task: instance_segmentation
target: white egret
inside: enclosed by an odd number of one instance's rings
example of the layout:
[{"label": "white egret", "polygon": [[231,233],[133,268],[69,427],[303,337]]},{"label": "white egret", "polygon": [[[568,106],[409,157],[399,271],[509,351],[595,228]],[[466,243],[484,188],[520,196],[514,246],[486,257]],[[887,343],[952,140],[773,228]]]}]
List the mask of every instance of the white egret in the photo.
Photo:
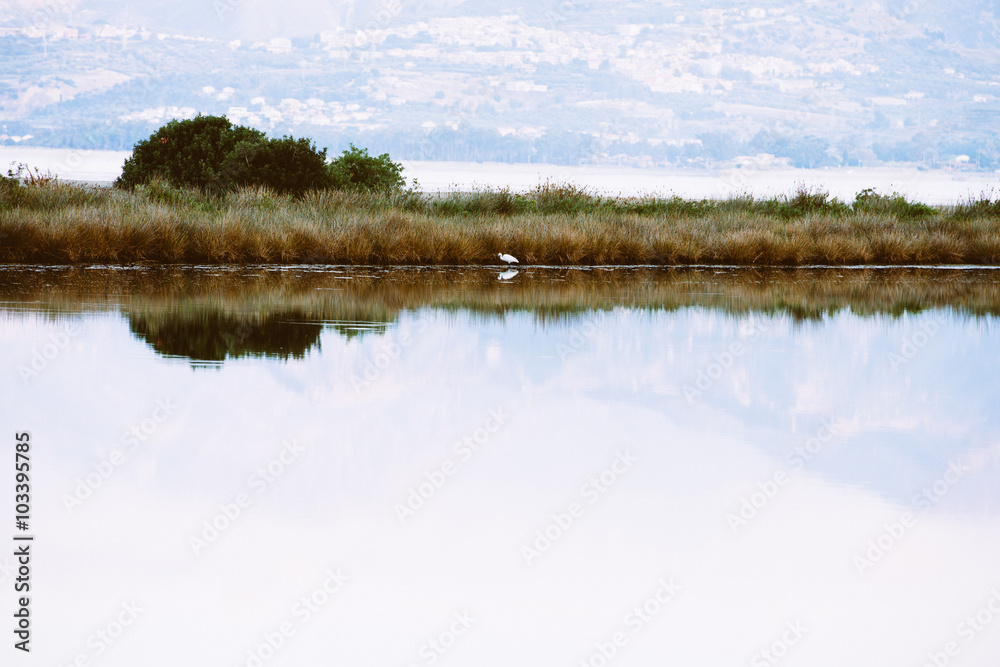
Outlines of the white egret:
[{"label": "white egret", "polygon": [[517,259],[511,255],[503,253],[498,253],[499,258],[503,261],[509,264],[515,263],[519,263]]}]

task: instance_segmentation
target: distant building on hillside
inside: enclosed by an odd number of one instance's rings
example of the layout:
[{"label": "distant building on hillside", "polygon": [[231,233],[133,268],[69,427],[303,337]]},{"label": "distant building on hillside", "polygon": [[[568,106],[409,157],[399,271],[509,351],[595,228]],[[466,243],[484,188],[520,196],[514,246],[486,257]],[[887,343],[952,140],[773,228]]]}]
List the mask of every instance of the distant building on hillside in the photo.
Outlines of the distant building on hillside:
[{"label": "distant building on hillside", "polygon": [[277,37],[270,40],[265,48],[268,52],[276,54],[290,54],[292,51],[292,43],[290,39],[281,37]]}]

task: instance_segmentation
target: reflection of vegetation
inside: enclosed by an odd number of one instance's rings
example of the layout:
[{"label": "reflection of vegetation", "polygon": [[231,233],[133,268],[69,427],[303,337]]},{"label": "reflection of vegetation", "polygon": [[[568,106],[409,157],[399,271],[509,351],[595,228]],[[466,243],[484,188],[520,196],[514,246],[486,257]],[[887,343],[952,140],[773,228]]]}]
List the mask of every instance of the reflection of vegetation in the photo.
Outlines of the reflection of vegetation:
[{"label": "reflection of vegetation", "polygon": [[497,281],[497,272],[489,269],[374,268],[317,270],[304,268],[217,270],[155,267],[135,270],[59,268],[42,270],[6,267],[0,289],[2,309],[36,309],[55,314],[84,310],[124,312],[134,332],[162,353],[210,361],[256,354],[299,358],[315,344],[322,328],[332,329],[349,339],[367,332],[382,333],[405,310],[428,308],[470,312],[483,317],[501,317],[510,312],[532,312],[541,324],[586,312],[621,307],[651,311],[703,306],[737,315],[752,312],[784,314],[800,320],[815,319],[847,309],[858,315],[895,315],[935,308],[948,308],[965,315],[1000,315],[1000,275],[995,270],[871,269],[771,269],[681,268],[557,269],[526,268],[512,281]]},{"label": "reflection of vegetation", "polygon": [[199,312],[187,314],[142,312],[128,315],[132,333],[149,344],[160,354],[185,357],[199,361],[218,361],[249,356],[256,357],[303,358],[312,345],[318,346],[322,325],[314,322],[303,321],[296,315],[273,315],[253,320],[215,312]]},{"label": "reflection of vegetation", "polygon": [[384,324],[368,322],[337,322],[333,323],[326,323],[330,328],[341,334],[348,340],[361,337],[369,333],[384,334],[388,329],[388,325]]}]

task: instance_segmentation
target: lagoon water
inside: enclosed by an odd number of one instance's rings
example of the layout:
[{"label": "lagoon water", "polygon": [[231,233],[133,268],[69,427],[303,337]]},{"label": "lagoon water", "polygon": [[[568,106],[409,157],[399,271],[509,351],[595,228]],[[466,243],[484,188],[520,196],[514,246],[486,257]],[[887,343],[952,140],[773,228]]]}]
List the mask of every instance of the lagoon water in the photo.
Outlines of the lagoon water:
[{"label": "lagoon water", "polygon": [[[172,667],[182,664],[312,667],[331,664],[525,666],[776,665],[822,667],[906,665],[994,666],[1000,648],[1000,302],[995,271],[834,269],[785,271],[527,268],[501,279],[504,268],[392,269],[330,267],[139,269],[5,267],[0,275],[0,419],[10,448],[14,431],[30,431],[33,444],[33,664]],[[4,548],[0,612],[13,614],[12,559]],[[12,520],[13,469],[9,463],[0,474],[5,516]]]}]

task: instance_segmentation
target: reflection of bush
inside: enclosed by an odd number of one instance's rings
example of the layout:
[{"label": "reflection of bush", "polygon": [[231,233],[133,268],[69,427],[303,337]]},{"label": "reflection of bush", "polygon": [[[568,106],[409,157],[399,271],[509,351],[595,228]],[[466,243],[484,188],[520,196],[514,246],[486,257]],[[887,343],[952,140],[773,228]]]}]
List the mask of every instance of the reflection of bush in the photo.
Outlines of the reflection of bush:
[{"label": "reflection of bush", "polygon": [[312,347],[319,348],[319,336],[323,328],[322,324],[304,320],[293,314],[278,314],[253,319],[228,316],[218,312],[203,312],[186,314],[166,313],[129,314],[131,332],[163,355],[184,357],[199,361],[221,361],[246,357],[303,358]]}]

